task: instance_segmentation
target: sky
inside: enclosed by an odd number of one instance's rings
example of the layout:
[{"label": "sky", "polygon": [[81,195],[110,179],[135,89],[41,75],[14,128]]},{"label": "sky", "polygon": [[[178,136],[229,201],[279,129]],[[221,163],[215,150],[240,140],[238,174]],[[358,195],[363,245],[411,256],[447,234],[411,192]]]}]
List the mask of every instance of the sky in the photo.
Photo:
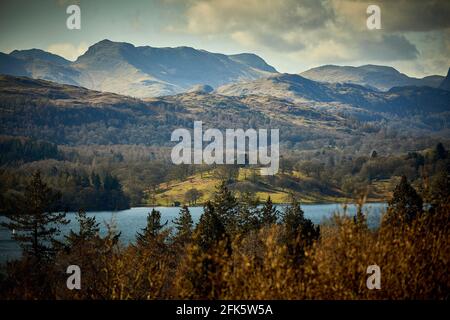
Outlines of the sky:
[{"label": "sky", "polygon": [[[128,0],[124,1],[108,0],[0,0],[0,52],[8,53],[15,49],[39,48],[73,60],[86,51],[89,46],[103,39],[126,42],[139,46],[167,47],[188,46],[209,51],[230,54],[249,52],[257,54],[280,72],[297,73],[325,64],[350,65],[376,64],[392,66],[407,75],[421,77],[433,74],[446,75],[450,65],[450,1],[446,0],[303,0]],[[69,30],[66,26],[67,15],[66,10],[70,4],[78,4],[81,10],[81,30]],[[369,30],[366,23],[368,17],[367,8],[371,4],[379,5],[381,29]]]}]

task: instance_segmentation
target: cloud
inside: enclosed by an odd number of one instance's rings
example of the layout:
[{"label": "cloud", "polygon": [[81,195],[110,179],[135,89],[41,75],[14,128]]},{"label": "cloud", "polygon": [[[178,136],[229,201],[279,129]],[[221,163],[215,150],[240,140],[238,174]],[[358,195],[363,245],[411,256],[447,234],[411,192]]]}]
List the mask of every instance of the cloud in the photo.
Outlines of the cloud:
[{"label": "cloud", "polygon": [[[367,15],[366,9],[374,1],[364,0],[246,0],[191,0],[184,3],[184,15],[180,18],[179,26],[167,28],[167,32],[182,32],[201,37],[221,36],[229,39],[243,48],[263,52],[279,61],[297,61],[298,67],[330,63],[342,63],[353,64],[357,61],[368,63],[374,62],[390,64],[398,63],[405,66],[415,66],[414,70],[421,70],[420,65],[436,65],[438,61],[449,61],[449,48],[434,50],[432,56],[429,51],[441,46],[442,38],[450,36],[450,2],[431,0],[401,0],[397,1],[381,0],[376,1],[381,8],[382,30],[368,30],[366,26]],[[442,36],[427,39],[426,34],[436,33]],[[425,35],[421,38],[416,34]]]},{"label": "cloud", "polygon": [[79,56],[83,54],[87,51],[88,47],[86,43],[83,42],[76,46],[70,43],[58,43],[52,44],[48,46],[47,51],[57,55],[59,55],[67,59],[72,61],[76,60]]},{"label": "cloud", "polygon": [[[311,50],[317,52],[328,43],[329,46],[336,47],[338,42],[343,46],[349,47],[367,56],[375,56],[379,59],[384,52],[386,60],[411,59],[417,57],[418,52],[415,46],[406,37],[395,34],[388,34],[390,30],[379,31],[377,36],[366,28],[366,8],[370,2],[354,0],[345,1],[339,0],[308,0],[304,1],[292,0],[229,0],[225,1],[213,0],[198,0],[189,2],[186,9],[184,30],[189,33],[200,35],[227,35],[242,46],[250,48],[261,47],[283,52],[294,52],[300,50]],[[400,12],[395,11],[395,17],[399,16]],[[394,10],[399,10],[399,6],[393,6]],[[382,17],[389,16],[382,11]],[[413,2],[419,6],[419,2]],[[433,9],[438,5],[432,5]]]},{"label": "cloud", "polygon": [[340,17],[354,26],[358,26],[360,29],[365,28],[365,16],[361,15],[370,4],[380,5],[383,29],[390,32],[423,32],[450,28],[450,2],[439,0],[379,0],[375,1],[365,0],[330,0],[330,3],[333,8],[335,15]]},{"label": "cloud", "polygon": [[191,2],[186,11],[187,31],[195,34],[216,33],[224,33],[247,30],[256,30],[278,32],[290,30],[293,28],[311,29],[321,27],[328,19],[332,19],[332,10],[327,6],[325,1],[311,0],[302,1],[294,0],[229,0],[225,1],[215,0],[209,1],[201,0]]},{"label": "cloud", "polygon": [[277,48],[282,51],[286,52],[290,52],[300,50],[304,48],[304,44],[299,41],[295,41],[289,34],[285,34],[281,36],[275,33],[271,32],[258,32],[236,31],[231,34],[231,38],[243,46],[247,48],[256,49],[261,46],[271,48]]},{"label": "cloud", "polygon": [[361,56],[380,61],[388,61],[405,60],[416,59],[419,54],[417,47],[408,40],[403,35],[387,34],[374,41],[366,39],[362,39],[359,41],[360,53]]}]

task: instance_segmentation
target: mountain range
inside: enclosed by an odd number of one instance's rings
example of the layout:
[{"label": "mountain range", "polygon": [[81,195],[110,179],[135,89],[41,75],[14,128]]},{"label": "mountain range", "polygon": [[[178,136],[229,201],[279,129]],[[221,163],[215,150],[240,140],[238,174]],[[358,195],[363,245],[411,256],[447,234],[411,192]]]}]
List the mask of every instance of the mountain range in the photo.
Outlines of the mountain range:
[{"label": "mountain range", "polygon": [[[421,86],[448,88],[448,84],[444,83],[444,77],[435,75],[422,78],[413,78],[399,72],[392,67],[371,65],[356,67],[327,65],[311,69],[296,75],[289,76],[278,73],[276,69],[268,64],[259,56],[249,53],[230,55],[209,52],[188,47],[158,48],[147,46],[135,46],[128,43],[103,40],[92,46],[75,61],[69,61],[59,56],[39,49],[15,50],[8,54],[0,53],[0,74],[28,77],[47,80],[63,84],[75,85],[98,91],[111,92],[141,98],[171,95],[191,91],[210,91],[215,89],[223,93],[230,89],[219,88],[241,82],[249,82],[256,80],[255,84],[275,82],[278,76],[290,83],[289,77],[301,79],[295,76],[301,76],[302,81],[297,81],[293,86],[304,85],[303,95],[314,95],[313,90],[320,88],[323,95],[317,99],[334,100],[330,92],[322,92],[330,84],[342,84],[339,90],[353,88],[349,84],[357,85],[376,91],[388,91],[394,87]],[[308,83],[306,79],[313,80]]]},{"label": "mountain range", "polygon": [[359,85],[348,83],[323,83],[310,80],[299,75],[287,74],[278,74],[266,78],[226,85],[220,87],[215,91],[220,94],[231,96],[266,95],[288,100],[298,104],[303,104],[330,109],[338,105],[341,110],[345,107],[359,108],[376,112],[384,112],[400,114],[405,114],[450,111],[450,92],[439,88],[407,86],[403,87],[394,87],[385,93]]},{"label": "mountain range", "polygon": [[0,53],[0,73],[4,74],[48,80],[60,83],[82,86],[90,89],[116,93],[138,97],[146,97],[168,95],[186,91],[197,85],[207,85],[215,87],[232,82],[259,78],[278,72],[261,58],[256,55],[247,53],[232,55],[213,53],[188,47],[164,48],[156,48],[147,46],[137,47],[131,44],[104,40],[93,45],[74,62],[69,61],[56,55],[37,49],[14,51],[9,54]]}]

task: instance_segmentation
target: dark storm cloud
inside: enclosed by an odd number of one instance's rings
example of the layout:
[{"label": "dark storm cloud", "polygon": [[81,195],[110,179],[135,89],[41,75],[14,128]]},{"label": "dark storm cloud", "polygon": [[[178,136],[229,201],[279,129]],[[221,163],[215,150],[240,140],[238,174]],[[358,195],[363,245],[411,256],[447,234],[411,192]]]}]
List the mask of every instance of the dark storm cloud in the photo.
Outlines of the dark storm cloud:
[{"label": "dark storm cloud", "polygon": [[363,3],[367,5],[371,4],[375,4],[379,5],[382,11],[383,28],[392,32],[400,31],[403,32],[415,32],[430,31],[450,28],[450,1],[446,0],[380,0],[376,1],[356,0],[350,0],[350,2],[359,3]]},{"label": "dark storm cloud", "polygon": [[402,35],[391,35],[384,35],[378,40],[372,41],[367,39],[363,39],[359,41],[360,55],[363,57],[383,61],[408,60],[415,59],[419,56],[419,52],[416,46],[409,41]]}]

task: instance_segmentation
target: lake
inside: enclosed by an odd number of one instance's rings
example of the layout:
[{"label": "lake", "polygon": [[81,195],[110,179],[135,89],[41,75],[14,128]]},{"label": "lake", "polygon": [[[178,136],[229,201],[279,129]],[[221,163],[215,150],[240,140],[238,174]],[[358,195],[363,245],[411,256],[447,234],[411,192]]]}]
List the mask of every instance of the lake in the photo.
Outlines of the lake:
[{"label": "lake", "polygon": [[[113,212],[109,211],[95,212],[88,212],[86,215],[90,217],[95,216],[100,225],[100,231],[101,235],[105,235],[107,231],[106,225],[113,222],[117,229],[121,234],[120,239],[122,243],[127,244],[135,241],[136,233],[146,226],[146,218],[152,207],[135,207],[127,210]],[[302,207],[306,217],[312,220],[315,224],[319,224],[325,219],[329,217],[336,212],[343,212],[343,208],[341,204],[303,204]],[[11,239],[11,234],[10,230],[0,226],[0,265],[9,260],[20,257],[21,253],[21,249],[15,241]],[[380,222],[380,213],[384,211],[386,207],[386,203],[369,203],[363,208],[368,217],[368,225],[373,228],[378,226]],[[161,212],[162,222],[168,221],[168,227],[172,222],[178,215],[180,208],[174,207],[154,207]],[[71,229],[78,232],[78,225],[75,212],[69,212],[66,218],[70,220],[69,224],[61,227],[62,235],[68,234]],[[197,223],[203,211],[203,207],[189,207],[190,211],[193,217],[194,223]],[[347,209],[347,215],[353,215],[356,213],[356,207],[350,204]],[[0,216],[0,222],[4,222],[8,220],[5,216]],[[282,211],[284,206],[278,205],[278,210]]]}]

